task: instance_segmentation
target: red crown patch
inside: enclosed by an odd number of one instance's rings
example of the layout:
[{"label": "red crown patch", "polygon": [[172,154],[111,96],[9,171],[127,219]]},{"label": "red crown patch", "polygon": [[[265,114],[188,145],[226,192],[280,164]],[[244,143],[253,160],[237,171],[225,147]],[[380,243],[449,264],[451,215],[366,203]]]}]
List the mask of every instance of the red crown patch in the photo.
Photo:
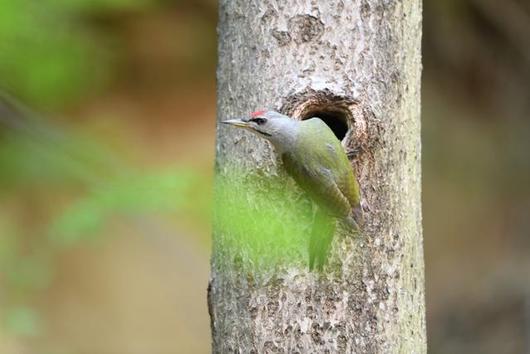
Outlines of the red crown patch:
[{"label": "red crown patch", "polygon": [[257,117],[264,114],[265,112],[266,114],[266,110],[259,110],[251,113],[251,117]]}]

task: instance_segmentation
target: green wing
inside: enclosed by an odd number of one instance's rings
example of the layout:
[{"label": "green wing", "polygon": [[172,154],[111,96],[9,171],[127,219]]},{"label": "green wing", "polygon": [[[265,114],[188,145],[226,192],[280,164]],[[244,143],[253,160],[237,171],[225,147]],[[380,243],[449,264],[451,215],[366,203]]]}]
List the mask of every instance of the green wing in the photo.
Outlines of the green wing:
[{"label": "green wing", "polygon": [[358,204],[359,200],[358,187],[349,161],[340,143],[328,126],[321,119],[313,118],[302,122],[303,126],[297,139],[296,148],[292,151],[281,155],[286,170],[314,201],[333,215],[340,217],[347,216],[352,208]]}]

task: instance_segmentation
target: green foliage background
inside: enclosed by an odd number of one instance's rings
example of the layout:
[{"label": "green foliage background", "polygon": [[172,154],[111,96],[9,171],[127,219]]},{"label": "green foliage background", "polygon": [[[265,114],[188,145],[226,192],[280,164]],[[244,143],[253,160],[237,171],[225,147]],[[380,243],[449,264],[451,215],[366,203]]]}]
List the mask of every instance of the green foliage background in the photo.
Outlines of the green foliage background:
[{"label": "green foliage background", "polygon": [[[12,208],[4,205],[5,212],[0,215],[0,281],[3,289],[0,301],[2,328],[9,334],[25,337],[44,335],[45,324],[32,304],[37,300],[41,291],[48,287],[54,275],[54,260],[58,254],[87,241],[95,241],[108,221],[120,217],[128,219],[144,218],[150,215],[186,216],[207,225],[210,217],[210,180],[195,168],[181,167],[144,170],[119,149],[112,148],[105,139],[91,133],[57,121],[53,116],[35,112],[28,105],[45,109],[58,108],[79,102],[102,91],[112,77],[111,72],[122,52],[111,47],[119,44],[119,40],[101,29],[98,20],[149,10],[156,2],[145,0],[0,0],[0,87],[3,91],[0,102],[0,198],[4,201],[15,201]],[[17,208],[32,200],[38,204],[52,203],[39,220],[31,220],[28,227],[22,226]]]}]

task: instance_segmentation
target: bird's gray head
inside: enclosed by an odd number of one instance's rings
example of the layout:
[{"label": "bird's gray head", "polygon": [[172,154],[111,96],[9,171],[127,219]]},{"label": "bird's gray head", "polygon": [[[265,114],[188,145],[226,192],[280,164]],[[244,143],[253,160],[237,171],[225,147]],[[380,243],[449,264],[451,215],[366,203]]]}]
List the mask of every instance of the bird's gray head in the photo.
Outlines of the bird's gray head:
[{"label": "bird's gray head", "polygon": [[289,117],[274,111],[263,111],[252,112],[248,118],[231,119],[221,122],[223,123],[246,129],[270,141],[280,153],[286,150],[295,142],[299,126],[299,122]]}]

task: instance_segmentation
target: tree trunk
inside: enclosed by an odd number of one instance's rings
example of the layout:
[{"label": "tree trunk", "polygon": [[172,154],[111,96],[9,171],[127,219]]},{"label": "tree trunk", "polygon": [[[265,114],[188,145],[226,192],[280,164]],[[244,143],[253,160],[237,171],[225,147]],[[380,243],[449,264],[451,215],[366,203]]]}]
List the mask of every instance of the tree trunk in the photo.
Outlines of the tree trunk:
[{"label": "tree trunk", "polygon": [[[208,294],[214,353],[426,353],[423,249],[422,245],[420,140],[421,4],[419,0],[389,1],[385,0],[329,1],[292,0],[219,0],[218,121],[242,116],[261,108],[270,108],[302,120],[315,115],[323,118],[343,140],[359,182],[364,203],[363,223],[359,234],[339,229],[334,238],[328,264],[322,273],[310,272],[307,265],[307,249],[311,218],[304,213],[288,215],[289,207],[299,204],[307,210],[301,190],[284,173],[280,162],[267,142],[245,131],[219,125],[217,137],[216,175],[216,204],[211,277]],[[229,226],[230,220],[241,226],[241,218],[253,225],[235,230]],[[299,214],[300,226],[290,228],[284,225]],[[293,243],[275,243],[275,237],[286,234]],[[270,188],[284,195],[280,199]]]}]

